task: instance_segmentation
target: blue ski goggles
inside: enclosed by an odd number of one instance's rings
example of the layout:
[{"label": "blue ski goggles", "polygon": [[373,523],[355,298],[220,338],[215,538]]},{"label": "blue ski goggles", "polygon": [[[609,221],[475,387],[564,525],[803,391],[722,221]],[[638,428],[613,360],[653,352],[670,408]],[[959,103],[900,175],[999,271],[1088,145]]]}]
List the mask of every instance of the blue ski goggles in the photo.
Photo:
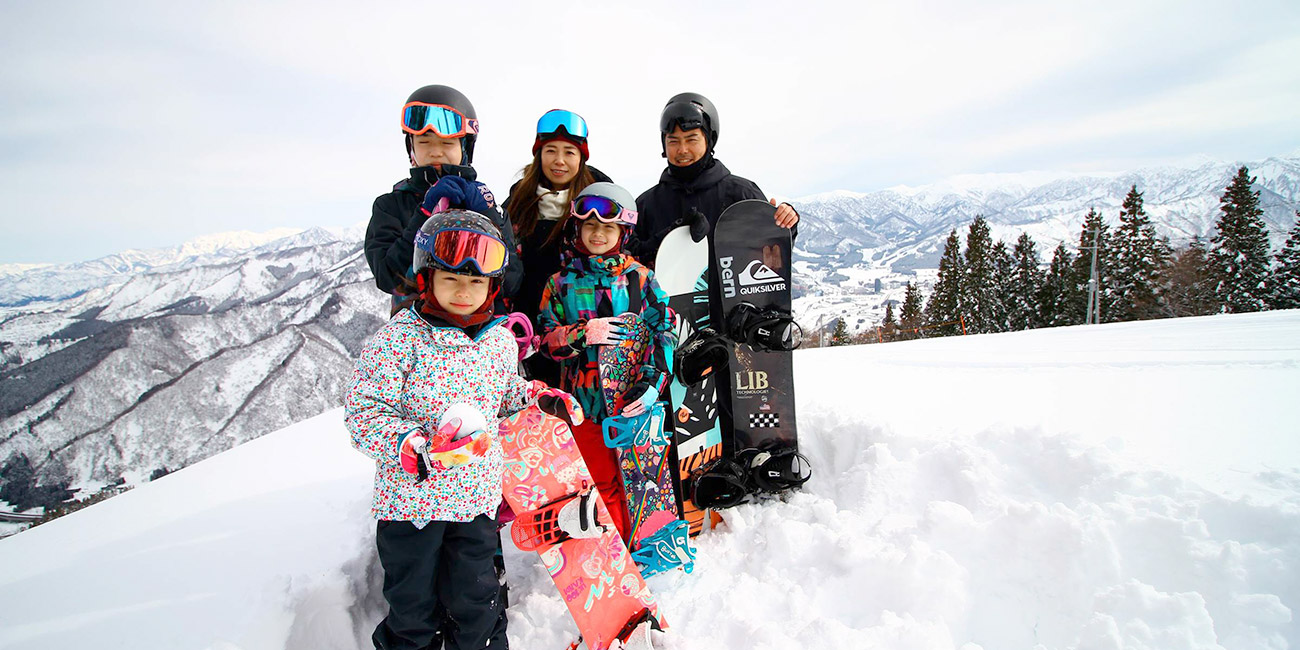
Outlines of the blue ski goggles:
[{"label": "blue ski goggles", "polygon": [[598,220],[604,223],[615,223],[630,226],[635,226],[638,220],[638,212],[624,208],[618,203],[609,198],[597,195],[585,195],[580,197],[572,203],[571,214],[581,220],[585,220],[594,216]]},{"label": "blue ski goggles", "polygon": [[441,138],[455,138],[478,133],[478,120],[466,117],[450,106],[412,102],[404,106],[402,126],[403,131],[412,135],[419,135],[432,131]]},{"label": "blue ski goggles", "polygon": [[538,135],[544,135],[556,133],[562,126],[568,135],[581,138],[588,138],[588,129],[585,120],[579,115],[571,111],[560,109],[554,109],[544,114],[538,121],[536,131]]}]

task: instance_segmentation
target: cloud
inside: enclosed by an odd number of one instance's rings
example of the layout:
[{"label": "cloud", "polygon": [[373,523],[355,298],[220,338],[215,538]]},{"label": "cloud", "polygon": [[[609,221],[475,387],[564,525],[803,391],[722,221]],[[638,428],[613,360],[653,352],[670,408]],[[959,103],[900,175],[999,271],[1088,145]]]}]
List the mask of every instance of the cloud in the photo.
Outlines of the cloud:
[{"label": "cloud", "polygon": [[[131,247],[165,245],[218,230],[353,224],[366,219],[371,201],[407,172],[396,112],[412,89],[431,82],[452,85],[472,97],[484,126],[475,160],[481,176],[501,197],[528,158],[535,120],[545,110],[562,106],[583,113],[592,127],[592,162],[636,194],[655,183],[662,168],[657,130],[658,111],[669,96],[689,89],[709,95],[723,115],[719,158],[772,194],[795,196],[833,189],[870,190],[901,183],[920,184],[958,173],[1070,168],[1103,163],[1141,163],[1199,152],[1225,157],[1257,157],[1300,148],[1300,127],[1294,123],[1300,12],[1292,3],[1259,2],[1231,12],[1212,2],[1119,3],[939,2],[836,5],[762,1],[743,7],[692,3],[539,5],[525,2],[348,4],[147,2],[121,6],[84,2],[45,6],[11,2],[0,9],[0,85],[0,188],[6,225],[43,215],[0,249],[0,261],[71,261]],[[48,244],[66,227],[105,235],[56,246]]]}]

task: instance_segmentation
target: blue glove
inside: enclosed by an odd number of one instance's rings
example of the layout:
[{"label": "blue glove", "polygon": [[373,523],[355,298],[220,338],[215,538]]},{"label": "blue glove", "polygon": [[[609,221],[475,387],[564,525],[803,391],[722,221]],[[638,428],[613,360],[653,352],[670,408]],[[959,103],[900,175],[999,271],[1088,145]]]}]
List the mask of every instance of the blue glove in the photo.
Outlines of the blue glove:
[{"label": "blue glove", "polygon": [[658,392],[653,390],[648,382],[641,381],[635,384],[628,392],[625,399],[625,404],[620,414],[624,417],[635,417],[644,413],[659,400]]},{"label": "blue glove", "polygon": [[485,186],[481,184],[463,179],[459,177],[454,177],[463,184],[463,190],[464,198],[461,207],[471,210],[490,217],[493,215],[493,205],[486,199],[490,194]]},{"label": "blue glove", "polygon": [[427,213],[431,214],[435,212],[441,199],[446,198],[450,207],[470,210],[487,215],[491,215],[491,208],[478,184],[458,176],[443,176],[426,193],[421,207]]},{"label": "blue glove", "polygon": [[464,188],[462,184],[468,182],[456,176],[444,176],[428,189],[421,205],[422,210],[428,215],[438,211],[438,203],[445,198],[450,207],[460,207],[464,201]]}]

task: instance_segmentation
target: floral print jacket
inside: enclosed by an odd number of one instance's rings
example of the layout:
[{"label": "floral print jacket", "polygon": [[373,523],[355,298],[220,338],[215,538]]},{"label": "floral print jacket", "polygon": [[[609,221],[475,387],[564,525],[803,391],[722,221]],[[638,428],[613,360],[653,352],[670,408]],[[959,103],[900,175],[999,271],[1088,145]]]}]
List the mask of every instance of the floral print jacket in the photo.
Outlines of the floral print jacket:
[{"label": "floral print jacket", "polygon": [[486,456],[474,462],[445,470],[433,470],[424,482],[401,469],[399,447],[404,436],[414,430],[433,431],[442,413],[455,402],[467,403],[483,412],[493,436],[500,419],[520,410],[536,398],[537,387],[518,375],[518,347],[512,334],[496,320],[483,327],[472,337],[460,328],[434,326],[419,316],[412,307],[399,312],[367,342],[358,361],[354,380],[345,397],[345,420],[355,447],[376,461],[372,514],[379,520],[411,521],[422,527],[430,521],[466,522],[484,513],[494,517],[502,499],[503,455],[495,438]]}]

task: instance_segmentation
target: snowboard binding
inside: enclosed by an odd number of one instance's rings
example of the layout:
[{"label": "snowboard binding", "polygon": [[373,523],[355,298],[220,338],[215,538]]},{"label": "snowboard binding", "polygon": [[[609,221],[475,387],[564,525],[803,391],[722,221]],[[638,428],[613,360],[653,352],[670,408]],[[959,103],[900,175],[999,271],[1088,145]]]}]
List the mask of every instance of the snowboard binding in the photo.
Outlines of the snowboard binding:
[{"label": "snowboard binding", "polygon": [[773,308],[760,308],[749,302],[742,302],[735,305],[727,314],[726,322],[728,335],[734,342],[746,344],[759,351],[791,351],[797,348],[802,341],[803,333],[801,328],[794,320],[790,312]]},{"label": "snowboard binding", "polygon": [[743,449],[738,455],[738,461],[742,467],[748,467],[748,475],[754,486],[761,492],[774,493],[799,488],[811,478],[811,467],[808,459],[792,447],[774,444],[759,449]]},{"label": "snowboard binding", "polygon": [[642,576],[649,577],[679,567],[689,574],[693,571],[694,566],[695,550],[689,542],[689,523],[683,520],[677,520],[657,531],[652,535],[641,540],[639,548],[630,554],[632,558],[642,569]]},{"label": "snowboard binding", "polygon": [[662,446],[669,444],[669,435],[663,426],[666,410],[664,402],[655,402],[648,410],[641,414],[633,417],[613,416],[606,418],[602,423],[602,432],[606,446],[610,448],[622,448],[643,447],[647,445]]},{"label": "snowboard binding", "polygon": [[512,525],[511,537],[517,548],[524,551],[536,550],[557,544],[566,540],[599,537],[612,528],[608,522],[599,522],[597,518],[599,495],[593,487],[588,486],[579,492],[545,505],[534,511],[518,515]]},{"label": "snowboard binding", "polygon": [[745,502],[749,497],[764,494],[776,494],[801,487],[811,478],[811,466],[807,458],[790,446],[773,443],[758,449],[744,449],[733,458],[720,458],[696,470],[690,477],[693,502],[703,508],[725,509]]},{"label": "snowboard binding", "polygon": [[676,351],[674,361],[674,375],[682,385],[692,385],[700,383],[707,377],[723,369],[729,364],[730,343],[713,329],[707,327],[693,332]]}]

